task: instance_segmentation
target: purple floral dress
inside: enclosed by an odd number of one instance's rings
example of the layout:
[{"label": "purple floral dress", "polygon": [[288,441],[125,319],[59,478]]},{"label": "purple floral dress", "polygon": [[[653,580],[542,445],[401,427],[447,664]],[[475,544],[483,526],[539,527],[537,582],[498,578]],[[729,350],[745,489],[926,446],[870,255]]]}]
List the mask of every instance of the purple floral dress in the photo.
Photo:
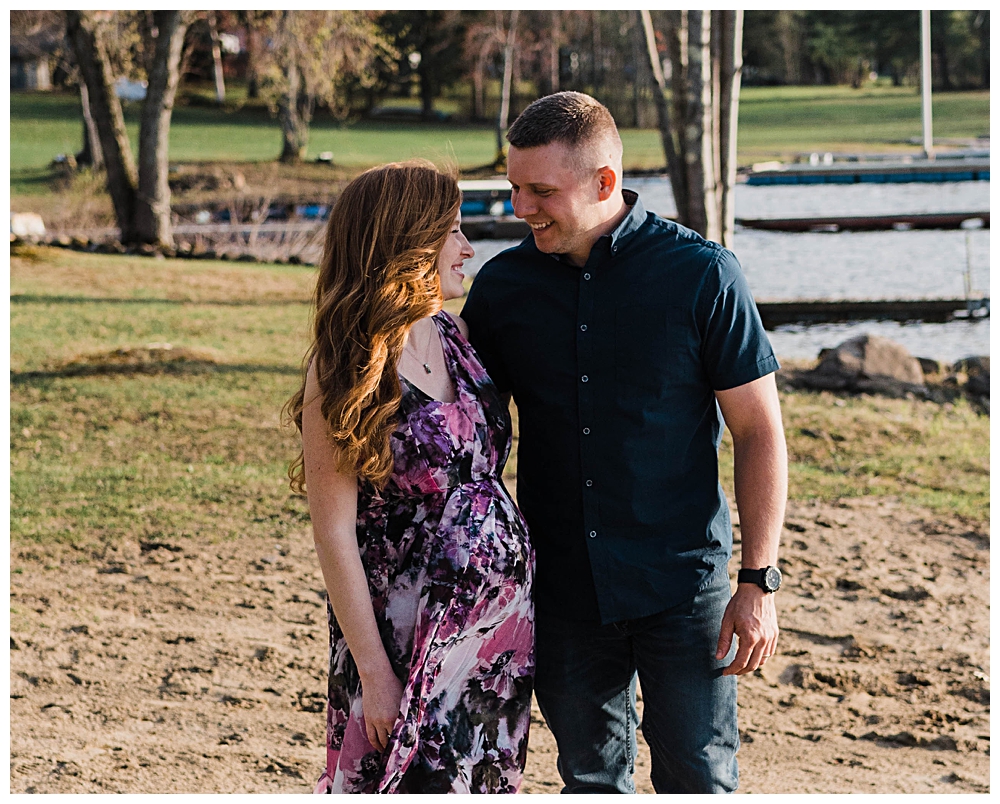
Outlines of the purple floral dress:
[{"label": "purple floral dress", "polygon": [[327,765],[315,792],[482,793],[517,792],[526,760],[534,665],[534,627],[531,594],[534,558],[523,519],[499,478],[512,442],[507,412],[473,350],[450,317],[442,312],[434,316],[457,395],[453,403],[436,401],[403,378],[400,421],[391,439],[395,470],[382,492],[363,481],[359,485],[357,536],[377,620],[390,662],[405,687],[399,715],[385,751],[374,750],[366,737],[359,673],[329,604],[330,662],[327,721]]}]

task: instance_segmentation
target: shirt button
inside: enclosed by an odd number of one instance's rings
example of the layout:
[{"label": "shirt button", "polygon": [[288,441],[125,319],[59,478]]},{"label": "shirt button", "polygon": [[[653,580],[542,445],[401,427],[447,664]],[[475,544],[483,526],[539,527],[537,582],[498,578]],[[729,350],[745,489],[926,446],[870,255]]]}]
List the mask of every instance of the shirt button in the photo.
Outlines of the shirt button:
[{"label": "shirt button", "polygon": [[590,538],[596,538],[597,534],[597,532],[595,531],[591,531],[589,534]]},{"label": "shirt button", "polygon": [[589,479],[585,483],[587,487],[592,487],[593,485],[593,481]]},{"label": "shirt button", "polygon": [[581,381],[585,383],[589,381],[589,379],[588,375],[582,375],[581,380]]},{"label": "shirt button", "polygon": [[584,332],[587,331],[588,327],[585,323],[580,326],[580,330]]},{"label": "shirt button", "polygon": [[589,435],[590,433],[591,432],[589,427],[584,427],[582,431],[584,435]]},{"label": "shirt button", "polygon": [[584,273],[583,275],[583,279],[586,280],[590,280],[591,276],[591,274],[589,273]]}]

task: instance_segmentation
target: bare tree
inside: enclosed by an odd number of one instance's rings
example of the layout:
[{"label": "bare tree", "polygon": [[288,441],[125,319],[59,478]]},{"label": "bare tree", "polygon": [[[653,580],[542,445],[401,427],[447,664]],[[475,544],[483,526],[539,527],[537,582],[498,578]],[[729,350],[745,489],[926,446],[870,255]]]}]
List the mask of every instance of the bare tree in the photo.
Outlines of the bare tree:
[{"label": "bare tree", "polygon": [[735,182],[736,132],[742,58],[742,11],[668,11],[664,35],[671,66],[670,95],[661,66],[655,31],[649,11],[639,11],[646,37],[650,68],[659,91],[654,92],[663,148],[680,221],[710,239],[731,247],[734,225],[732,196]]},{"label": "bare tree", "polygon": [[497,138],[497,150],[496,165],[498,170],[505,166],[506,160],[503,149],[503,137],[508,126],[508,120],[510,108],[511,86],[514,63],[514,54],[517,38],[518,10],[512,10],[506,33],[506,40],[503,52],[504,56],[503,79],[501,91],[501,103],[496,132]]},{"label": "bare tree", "polygon": [[347,75],[359,79],[362,86],[376,79],[374,64],[379,59],[388,67],[396,55],[380,34],[371,12],[315,10],[305,11],[284,10],[256,15],[256,23],[271,42],[271,47],[259,55],[260,90],[279,119],[283,139],[280,161],[292,163],[302,161],[305,157],[312,118],[318,103],[324,103],[334,115],[344,111],[339,91]]},{"label": "bare tree", "polygon": [[179,79],[179,68],[188,14],[178,11],[154,11],[152,15],[155,42],[149,65],[147,92],[141,112],[138,169],[133,158],[120,103],[115,91],[115,80],[107,33],[113,12],[66,11],[67,32],[86,90],[88,104],[104,160],[107,186],[114,207],[122,244],[150,244],[164,248],[173,248],[170,218],[170,195],[168,183],[168,140],[171,115]]}]

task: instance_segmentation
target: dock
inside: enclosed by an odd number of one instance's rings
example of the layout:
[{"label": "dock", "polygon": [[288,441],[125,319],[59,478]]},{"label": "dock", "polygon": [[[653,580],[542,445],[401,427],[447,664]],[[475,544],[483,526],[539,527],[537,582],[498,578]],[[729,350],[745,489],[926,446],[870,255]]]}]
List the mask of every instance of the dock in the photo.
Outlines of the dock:
[{"label": "dock", "polygon": [[869,300],[836,300],[757,301],[756,305],[765,329],[772,330],[782,325],[832,323],[871,320],[889,320],[903,322],[917,321],[931,323],[943,323],[956,320],[965,320],[969,321],[989,318],[989,297],[964,299]]},{"label": "dock", "polygon": [[932,160],[918,159],[894,161],[850,161],[827,164],[796,163],[759,166],[746,175],[746,184],[753,185],[888,183],[978,181],[990,181],[990,162],[988,158],[942,158]]},{"label": "dock", "polygon": [[[952,229],[990,228],[990,211],[934,213],[857,216],[841,216],[755,219],[738,218],[734,221],[738,226],[749,229],[799,233],[806,232],[827,232]],[[511,215],[492,216],[487,214],[466,215],[463,211],[462,230],[468,239],[522,239],[530,233],[529,225]]]},{"label": "dock", "polygon": [[990,228],[990,211],[976,212],[933,213],[882,215],[758,219],[736,218],[736,224],[745,228],[789,232],[822,232],[932,229]]}]

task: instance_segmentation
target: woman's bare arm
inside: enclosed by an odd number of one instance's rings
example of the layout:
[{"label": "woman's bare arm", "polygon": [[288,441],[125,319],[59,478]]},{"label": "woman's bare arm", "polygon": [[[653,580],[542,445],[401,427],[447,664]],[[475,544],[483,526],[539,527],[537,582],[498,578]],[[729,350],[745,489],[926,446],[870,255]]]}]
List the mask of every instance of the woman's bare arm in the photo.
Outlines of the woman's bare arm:
[{"label": "woman's bare arm", "polygon": [[381,640],[374,614],[366,574],[361,560],[356,537],[357,505],[357,476],[338,471],[336,450],[327,437],[328,426],[320,411],[320,391],[314,367],[310,367],[307,377],[302,418],[302,434],[306,484],[316,549],[329,598],[361,677],[363,706],[368,737],[374,747],[384,749],[398,715],[403,686],[394,673]]}]

